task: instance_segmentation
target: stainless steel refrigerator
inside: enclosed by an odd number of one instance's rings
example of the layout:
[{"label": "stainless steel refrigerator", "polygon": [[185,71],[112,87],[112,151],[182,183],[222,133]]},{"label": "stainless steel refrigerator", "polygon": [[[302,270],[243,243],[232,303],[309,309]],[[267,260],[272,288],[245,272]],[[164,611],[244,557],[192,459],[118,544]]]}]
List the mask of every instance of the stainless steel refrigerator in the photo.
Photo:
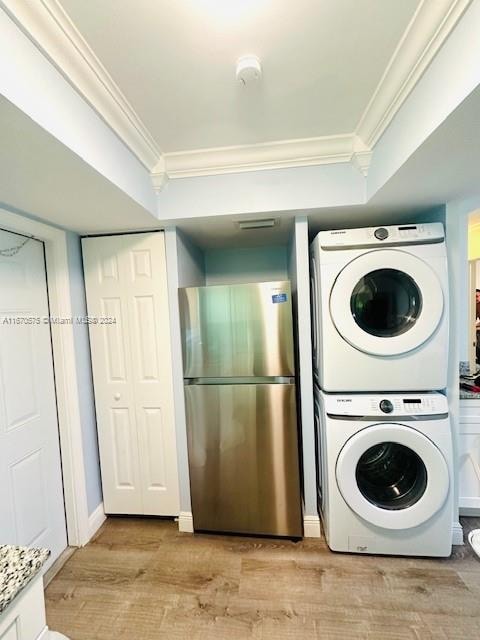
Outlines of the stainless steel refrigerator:
[{"label": "stainless steel refrigerator", "polygon": [[194,527],[200,530],[299,537],[303,535],[301,510],[291,295],[290,282],[263,283],[213,286],[179,289],[180,304],[190,477]]}]

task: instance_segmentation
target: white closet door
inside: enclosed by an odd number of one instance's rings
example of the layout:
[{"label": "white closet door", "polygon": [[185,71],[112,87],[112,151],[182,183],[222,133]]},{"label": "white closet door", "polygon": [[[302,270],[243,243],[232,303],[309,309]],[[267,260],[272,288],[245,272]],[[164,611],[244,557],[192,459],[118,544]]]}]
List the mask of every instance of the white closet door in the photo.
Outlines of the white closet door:
[{"label": "white closet door", "polygon": [[[105,509],[107,513],[159,515],[177,515],[179,511],[178,481],[171,362],[170,335],[164,238],[162,233],[144,233],[83,239],[83,251],[89,316],[98,318],[106,324],[90,324],[90,334]],[[109,325],[109,319],[116,321]]]},{"label": "white closet door", "polygon": [[[18,252],[10,257],[0,254],[0,537],[2,543],[47,547],[52,551],[47,567],[63,552],[67,545],[67,540],[53,366],[50,325],[42,320],[49,315],[43,245],[37,240],[29,240]],[[25,241],[25,237],[0,230],[0,250],[17,246]],[[33,318],[20,323],[17,318]]]}]

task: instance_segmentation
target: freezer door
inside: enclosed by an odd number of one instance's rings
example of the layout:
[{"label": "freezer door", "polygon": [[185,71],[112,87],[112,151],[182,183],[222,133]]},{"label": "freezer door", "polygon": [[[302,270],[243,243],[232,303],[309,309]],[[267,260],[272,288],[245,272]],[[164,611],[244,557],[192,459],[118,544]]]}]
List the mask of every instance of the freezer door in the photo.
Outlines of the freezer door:
[{"label": "freezer door", "polygon": [[193,385],[185,387],[190,475],[194,528],[202,530],[299,537],[303,535],[302,526],[295,396],[295,384],[243,384],[239,385]]},{"label": "freezer door", "polygon": [[292,315],[290,282],[261,283],[179,289],[179,294],[182,334],[184,373],[185,378],[208,377],[275,376],[294,376]]}]

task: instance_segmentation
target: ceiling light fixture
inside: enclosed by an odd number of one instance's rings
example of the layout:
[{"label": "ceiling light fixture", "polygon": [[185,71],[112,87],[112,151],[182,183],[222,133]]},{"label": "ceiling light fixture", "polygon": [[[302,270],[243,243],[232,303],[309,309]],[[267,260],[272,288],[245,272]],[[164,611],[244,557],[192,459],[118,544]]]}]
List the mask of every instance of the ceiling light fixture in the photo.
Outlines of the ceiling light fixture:
[{"label": "ceiling light fixture", "polygon": [[261,63],[258,57],[254,55],[245,55],[238,59],[236,67],[236,78],[241,84],[245,86],[248,84],[259,82],[262,76],[262,68]]}]

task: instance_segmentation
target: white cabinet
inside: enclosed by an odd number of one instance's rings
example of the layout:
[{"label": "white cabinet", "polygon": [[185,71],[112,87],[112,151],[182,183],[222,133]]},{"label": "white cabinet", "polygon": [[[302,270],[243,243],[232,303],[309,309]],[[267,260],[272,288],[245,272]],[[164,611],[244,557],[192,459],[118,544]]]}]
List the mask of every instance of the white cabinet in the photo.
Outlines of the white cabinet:
[{"label": "white cabinet", "polygon": [[480,515],[480,399],[465,399],[460,401],[459,438],[459,506],[461,515]]},{"label": "white cabinet", "polygon": [[110,514],[179,515],[179,502],[168,297],[164,233],[156,232],[86,238],[82,241],[88,310],[91,322],[89,326],[105,512]]},{"label": "white cabinet", "polygon": [[42,575],[38,574],[8,606],[4,612],[0,614],[0,640],[68,640],[65,636],[49,630],[46,624],[44,596]]}]

